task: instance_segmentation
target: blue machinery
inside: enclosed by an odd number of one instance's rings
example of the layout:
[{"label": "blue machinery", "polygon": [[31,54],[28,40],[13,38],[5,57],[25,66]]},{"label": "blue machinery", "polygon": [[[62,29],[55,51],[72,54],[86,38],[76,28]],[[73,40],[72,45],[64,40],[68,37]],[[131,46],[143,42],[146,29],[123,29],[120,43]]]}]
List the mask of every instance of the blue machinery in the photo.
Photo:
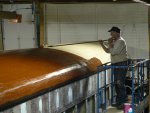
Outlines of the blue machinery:
[{"label": "blue machinery", "polygon": [[131,65],[125,66],[111,66],[110,62],[101,66],[98,66],[98,70],[97,87],[97,91],[98,95],[97,100],[97,113],[100,113],[107,112],[107,107],[113,103],[115,99],[114,83],[113,70],[115,68],[126,68],[128,69],[128,73],[127,75],[129,79],[128,80],[130,84],[126,84],[126,88],[127,88],[130,90],[129,95],[131,95],[131,101],[129,102],[132,106],[133,113],[144,113],[144,109],[149,106],[148,105],[149,86],[148,80],[149,78],[149,60],[145,59],[133,59],[128,61],[130,62],[129,64]]}]

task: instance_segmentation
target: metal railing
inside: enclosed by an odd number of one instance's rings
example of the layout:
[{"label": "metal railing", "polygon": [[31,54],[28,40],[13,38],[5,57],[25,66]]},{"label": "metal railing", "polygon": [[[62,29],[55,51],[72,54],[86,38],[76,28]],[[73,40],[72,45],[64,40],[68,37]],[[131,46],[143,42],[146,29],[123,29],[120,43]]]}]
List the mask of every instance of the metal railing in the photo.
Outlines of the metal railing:
[{"label": "metal railing", "polygon": [[[46,93],[42,95],[15,106],[13,107],[0,112],[1,113],[100,113],[105,112],[107,111],[107,107],[114,101],[115,96],[113,76],[112,77],[113,73],[112,69],[115,68],[111,66],[110,63],[108,63],[98,67],[98,76],[94,74],[85,78],[71,83],[53,90]],[[130,74],[131,74],[132,78],[136,78],[137,82],[137,84],[134,83],[135,79],[132,79],[132,87],[131,85],[132,92],[132,107],[135,113],[141,113],[139,109],[140,108],[143,110],[147,105],[147,100],[148,90],[145,90],[145,85],[149,82],[145,80],[149,78],[149,60],[131,60],[131,64],[128,68]],[[133,97],[137,96],[138,93],[138,97],[139,95],[138,102],[135,97],[134,99]],[[138,107],[133,105],[135,105],[135,100],[137,101]],[[139,93],[138,91],[134,92],[136,87],[138,90],[139,88]]]},{"label": "metal railing", "polygon": [[[115,99],[114,82],[114,68],[127,68],[128,70],[128,75],[131,80],[131,85],[130,83],[128,87],[132,90],[131,91],[132,101],[130,102],[132,106],[133,113],[140,113],[144,111],[144,110],[148,105],[148,100],[149,90],[148,86],[149,72],[149,60],[147,59],[130,59],[129,62],[130,62],[128,66],[113,66],[110,64],[106,64],[99,66],[98,67],[97,91],[98,92],[97,107],[97,113],[100,113],[107,112],[107,107],[108,107],[107,103],[109,102],[110,106],[114,101]],[[111,76],[111,79],[108,84],[106,78],[106,76]],[[102,77],[104,79],[102,85],[101,82],[102,82],[101,79]],[[106,96],[109,95],[109,98]],[[109,89],[109,91],[106,90]]]}]

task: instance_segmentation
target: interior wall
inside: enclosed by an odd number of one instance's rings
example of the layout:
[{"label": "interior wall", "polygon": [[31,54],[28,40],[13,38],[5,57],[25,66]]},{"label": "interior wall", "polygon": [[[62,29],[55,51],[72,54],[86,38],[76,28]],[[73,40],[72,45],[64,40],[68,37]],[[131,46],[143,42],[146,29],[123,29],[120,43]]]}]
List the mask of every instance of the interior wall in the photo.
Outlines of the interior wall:
[{"label": "interior wall", "polygon": [[36,46],[35,32],[34,31],[33,12],[31,4],[7,4],[3,5],[3,10],[6,11],[16,11],[17,13],[22,15],[22,22],[20,23],[15,23],[9,22],[6,18],[3,22],[3,28],[4,46],[4,50],[20,49],[31,48],[35,48]]},{"label": "interior wall", "polygon": [[[0,19],[0,50],[3,50],[3,46],[2,33],[2,19]],[[2,10],[2,5],[0,5],[0,10]]]},{"label": "interior wall", "polygon": [[1,28],[2,24],[2,20],[0,20],[0,50],[3,50],[3,46],[2,33],[2,26]]},{"label": "interior wall", "polygon": [[113,26],[117,26],[121,28],[122,30],[122,35],[125,39],[127,43],[129,56],[131,58],[148,58],[149,54],[149,46],[148,41],[149,43],[148,28],[148,6],[146,6],[142,4],[134,3],[135,4],[132,3],[128,4],[45,4],[45,19],[46,33],[45,35],[48,41],[47,40],[48,45],[64,44],[69,43],[75,43],[89,41],[95,41],[101,39],[107,39],[111,36],[110,35],[107,31]]}]

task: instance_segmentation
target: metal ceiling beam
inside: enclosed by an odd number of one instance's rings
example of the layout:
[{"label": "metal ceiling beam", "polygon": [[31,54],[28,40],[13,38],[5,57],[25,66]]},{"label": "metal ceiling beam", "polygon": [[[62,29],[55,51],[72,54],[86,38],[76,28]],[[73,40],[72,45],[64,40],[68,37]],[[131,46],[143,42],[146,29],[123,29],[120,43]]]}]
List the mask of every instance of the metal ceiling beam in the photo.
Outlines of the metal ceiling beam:
[{"label": "metal ceiling beam", "polygon": [[[6,0],[0,0],[0,2],[9,3],[13,3],[14,1],[14,3],[18,2],[22,3],[23,2],[31,2],[35,1],[44,2],[50,2],[54,1],[58,2],[61,1],[59,2],[63,1],[70,2],[74,1],[83,2],[81,1],[88,2],[93,2],[93,1],[93,0]],[[134,0],[95,0],[94,1],[95,1],[98,2],[131,2]],[[149,0],[140,0],[142,1],[149,2]]]},{"label": "metal ceiling beam", "polygon": [[[69,3],[80,2],[78,3],[87,2],[100,2],[98,3],[105,2],[122,3],[135,2],[132,0],[0,0],[0,3],[8,4],[13,3],[31,3],[35,1],[41,2],[45,3],[44,2],[56,3],[60,3],[64,2]],[[147,3],[150,3],[150,1],[148,0],[140,0],[145,2]]]},{"label": "metal ceiling beam", "polygon": [[0,4],[14,4],[12,3],[18,4],[31,3],[35,0],[0,0]]},{"label": "metal ceiling beam", "polygon": [[69,3],[80,2],[78,3],[82,2],[80,3],[85,2],[100,2],[98,3],[105,2],[111,2],[112,4],[112,2],[116,3],[114,2],[119,3],[134,2],[131,0],[0,0],[0,3],[8,4],[15,3],[31,3],[35,1],[43,2],[47,2],[54,3],[52,2],[59,3],[65,2]]},{"label": "metal ceiling beam", "polygon": [[[95,3],[93,2],[98,3],[109,3],[107,2],[112,3],[133,3],[136,1],[132,0],[0,0],[0,4],[14,4],[12,3],[18,4],[31,3],[35,2],[46,3],[91,3],[89,2]],[[149,4],[150,2],[149,0],[139,0]]]}]

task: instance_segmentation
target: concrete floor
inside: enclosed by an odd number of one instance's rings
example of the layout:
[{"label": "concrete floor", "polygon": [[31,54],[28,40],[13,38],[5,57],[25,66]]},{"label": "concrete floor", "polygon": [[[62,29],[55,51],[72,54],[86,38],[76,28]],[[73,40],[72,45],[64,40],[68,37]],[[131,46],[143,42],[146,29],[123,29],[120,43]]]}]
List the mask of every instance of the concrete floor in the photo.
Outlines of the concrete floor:
[{"label": "concrete floor", "polygon": [[118,110],[114,107],[110,107],[112,106],[108,107],[108,109],[106,113],[123,113],[123,110]]}]

